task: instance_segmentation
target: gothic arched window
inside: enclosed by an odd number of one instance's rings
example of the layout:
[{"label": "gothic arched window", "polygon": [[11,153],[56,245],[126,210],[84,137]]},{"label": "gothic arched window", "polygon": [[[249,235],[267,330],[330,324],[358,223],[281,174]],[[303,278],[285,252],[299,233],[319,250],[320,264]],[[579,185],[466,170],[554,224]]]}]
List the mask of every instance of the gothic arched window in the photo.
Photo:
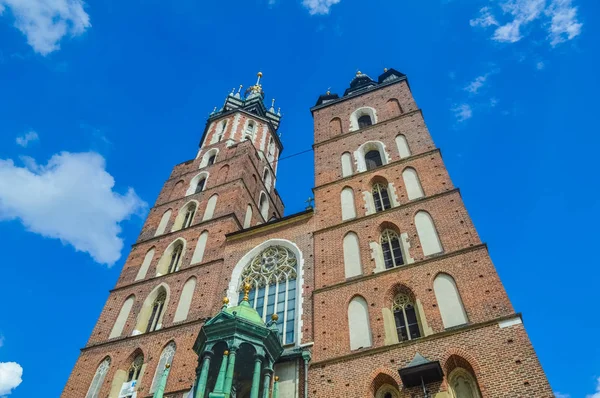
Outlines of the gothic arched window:
[{"label": "gothic arched window", "polygon": [[163,350],[160,357],[151,386],[149,393],[153,393],[157,388],[164,371],[167,364],[171,365],[176,349],[175,342],[170,342]]},{"label": "gothic arched window", "polygon": [[211,155],[208,159],[207,166],[209,166],[213,164],[214,164],[216,157],[216,155]]},{"label": "gothic arched window", "polygon": [[106,357],[101,363],[98,367],[90,385],[90,386],[86,395],[86,398],[98,398],[103,383],[106,375],[110,367],[111,361],[110,357]]},{"label": "gothic arched window", "polygon": [[146,332],[151,332],[157,329],[164,307],[166,299],[166,290],[162,289],[158,294],[153,303],[151,312],[149,320],[147,325]]},{"label": "gothic arched window", "polygon": [[365,155],[365,161],[367,170],[370,170],[383,165],[383,164],[380,152],[377,150],[369,150]]},{"label": "gothic arched window", "polygon": [[387,187],[383,184],[378,183],[373,185],[372,193],[375,205],[376,213],[391,208],[391,204],[389,196]]},{"label": "gothic arched window", "polygon": [[481,398],[481,394],[477,385],[477,383],[473,375],[468,371],[462,368],[456,368],[449,374],[449,384],[453,398]]},{"label": "gothic arched window", "polygon": [[182,226],[182,228],[187,228],[191,226],[196,210],[196,206],[195,203],[191,203],[187,208],[186,211]]},{"label": "gothic arched window", "polygon": [[365,115],[360,116],[358,119],[358,124],[359,128],[363,128],[369,126],[371,126],[373,123],[370,115],[365,114]]},{"label": "gothic arched window", "polygon": [[129,369],[128,374],[127,382],[130,382],[139,379],[144,359],[143,355],[139,354],[141,355],[136,356]]},{"label": "gothic arched window", "polygon": [[254,138],[255,130],[256,126],[254,122],[255,121],[249,120],[245,130],[244,137],[243,139],[246,140],[253,140]]},{"label": "gothic arched window", "polygon": [[205,184],[206,180],[207,179],[203,178],[202,179],[198,181],[196,188],[194,193],[199,193],[203,191]]},{"label": "gothic arched window", "polygon": [[183,249],[183,245],[179,242],[178,242],[172,251],[168,271],[169,274],[178,270],[181,257]]},{"label": "gothic arched window", "polygon": [[241,275],[241,288],[239,299],[240,303],[244,297],[243,287],[247,282],[251,287],[249,294],[249,302],[264,320],[270,319],[272,314],[277,313],[279,317],[277,324],[283,344],[289,344],[295,341],[296,299],[297,259],[292,251],[282,246],[270,246],[263,250],[251,260],[250,264],[244,269]]},{"label": "gothic arched window", "polygon": [[227,125],[227,120],[224,120],[221,124],[221,125],[218,132],[216,136],[216,140],[217,142],[221,141],[224,135]]},{"label": "gothic arched window", "polygon": [[385,268],[388,269],[403,265],[404,265],[404,261],[401,246],[400,239],[398,235],[394,230],[386,229],[381,235],[381,244],[384,260]]},{"label": "gothic arched window", "polygon": [[402,293],[395,296],[392,306],[398,338],[400,342],[421,337],[421,334],[417,318],[417,313],[414,304],[408,296],[408,295]]}]

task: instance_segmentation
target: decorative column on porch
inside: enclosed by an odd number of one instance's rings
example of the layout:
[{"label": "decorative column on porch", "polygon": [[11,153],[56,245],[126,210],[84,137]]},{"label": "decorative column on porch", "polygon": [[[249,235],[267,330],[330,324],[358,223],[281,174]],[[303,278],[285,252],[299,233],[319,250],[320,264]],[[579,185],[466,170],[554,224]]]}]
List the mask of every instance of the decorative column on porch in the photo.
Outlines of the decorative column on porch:
[{"label": "decorative column on porch", "polygon": [[201,370],[197,374],[197,380],[196,389],[194,397],[197,398],[204,398],[210,365],[211,359],[214,354],[210,351],[204,351],[202,361],[202,366],[198,368]]}]

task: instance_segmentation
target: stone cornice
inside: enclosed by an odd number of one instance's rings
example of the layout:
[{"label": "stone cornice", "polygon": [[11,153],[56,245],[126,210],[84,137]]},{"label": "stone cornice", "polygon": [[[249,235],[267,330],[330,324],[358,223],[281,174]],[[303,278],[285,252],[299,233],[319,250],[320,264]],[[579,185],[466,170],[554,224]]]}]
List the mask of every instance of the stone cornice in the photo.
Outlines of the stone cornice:
[{"label": "stone cornice", "polygon": [[382,211],[344,221],[341,222],[332,226],[325,227],[314,231],[315,235],[339,228],[346,227],[349,225],[355,224],[363,221],[378,217],[379,216],[389,214],[393,212],[413,206],[418,203],[422,203],[437,199],[441,197],[457,193],[460,195],[460,188],[455,188],[450,190],[421,198],[413,200],[407,203]]},{"label": "stone cornice", "polygon": [[502,321],[517,317],[523,318],[521,313],[514,313],[502,317],[498,317],[482,322],[474,324],[467,324],[459,327],[455,327],[438,333],[412,340],[367,349],[311,363],[309,367],[315,368],[355,359],[394,350],[396,348],[414,345],[447,337],[453,335],[467,332],[487,327]]},{"label": "stone cornice", "polygon": [[403,114],[398,116],[375,124],[353,131],[344,133],[317,143],[313,143],[313,149],[339,140],[344,139],[352,135],[359,134],[369,130],[377,128],[387,124],[412,115],[420,113],[422,117],[422,109],[417,109]]},{"label": "stone cornice", "polygon": [[336,284],[314,289],[312,294],[315,295],[328,291],[340,288],[376,278],[382,275],[387,275],[391,273],[398,273],[408,269],[445,259],[457,256],[474,251],[484,249],[487,251],[487,243],[482,243],[473,246],[435,256],[409,264],[384,270],[379,272],[361,276],[358,276]]},{"label": "stone cornice", "polygon": [[322,184],[313,188],[313,192],[338,183],[350,180],[357,177],[364,177],[367,173],[371,173],[376,174],[377,171],[383,170],[397,166],[402,164],[411,162],[411,161],[437,153],[441,156],[441,152],[439,148],[431,150],[404,158],[391,162],[373,169],[355,173],[349,176],[340,178],[334,181]]}]

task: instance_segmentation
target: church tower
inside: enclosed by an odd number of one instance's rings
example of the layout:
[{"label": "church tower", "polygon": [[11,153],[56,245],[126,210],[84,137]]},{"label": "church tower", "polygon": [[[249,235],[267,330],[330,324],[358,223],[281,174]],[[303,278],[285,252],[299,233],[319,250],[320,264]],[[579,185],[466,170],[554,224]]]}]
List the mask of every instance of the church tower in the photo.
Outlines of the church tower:
[{"label": "church tower", "polygon": [[245,91],[233,89],[221,107],[210,114],[195,158],[175,166],[154,204],[93,331],[63,391],[62,398],[313,398],[327,397],[422,398],[553,397],[552,392],[524,328],[520,313],[515,313],[488,254],[487,246],[481,241],[434,144],[404,74],[389,68],[375,80],[359,71],[341,96],[327,91],[311,109],[314,120],[315,207],[284,217],[283,204],[275,188],[279,157],[283,148],[278,131],[281,117],[273,102],[266,107],[260,78]]},{"label": "church tower", "polygon": [[321,96],[312,110],[315,129],[315,218],[314,348],[308,383],[311,397],[359,397],[396,398],[423,397],[450,398],[506,397],[549,397],[553,395],[524,329],[520,314],[515,313],[489,257],[487,247],[479,238],[462,201],[460,191],[454,187],[413,96],[405,75],[393,69],[387,69],[375,80],[359,71],[341,97],[329,92]]}]

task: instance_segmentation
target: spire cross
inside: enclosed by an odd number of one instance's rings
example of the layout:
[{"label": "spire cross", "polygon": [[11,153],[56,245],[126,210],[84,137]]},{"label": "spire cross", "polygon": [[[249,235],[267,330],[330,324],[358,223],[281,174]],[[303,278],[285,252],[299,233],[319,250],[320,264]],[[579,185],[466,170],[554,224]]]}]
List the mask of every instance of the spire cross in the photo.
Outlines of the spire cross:
[{"label": "spire cross", "polygon": [[314,198],[310,197],[304,202],[307,203],[307,210],[309,210],[313,208],[313,206]]}]

